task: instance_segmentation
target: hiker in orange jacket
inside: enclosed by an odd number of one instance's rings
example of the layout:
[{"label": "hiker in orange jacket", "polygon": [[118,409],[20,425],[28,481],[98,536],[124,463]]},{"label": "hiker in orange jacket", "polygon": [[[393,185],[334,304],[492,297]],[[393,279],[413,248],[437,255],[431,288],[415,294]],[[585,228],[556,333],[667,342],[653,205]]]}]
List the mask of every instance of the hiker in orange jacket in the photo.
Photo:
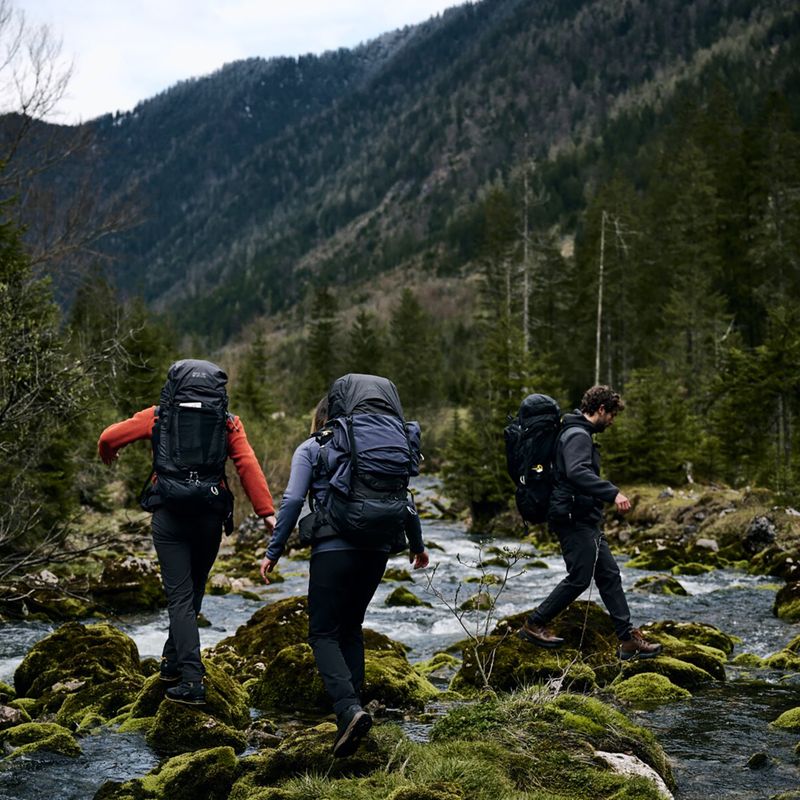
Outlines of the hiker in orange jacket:
[{"label": "hiker in orange jacket", "polygon": [[162,582],[167,596],[170,625],[161,660],[160,679],[177,684],[166,689],[168,700],[199,706],[205,703],[204,669],[201,658],[197,616],[200,612],[207,577],[219,549],[224,524],[229,532],[232,525],[232,496],[225,482],[224,465],[230,457],[246,494],[270,535],[275,525],[274,504],[267,482],[239,418],[227,413],[226,374],[217,366],[207,361],[183,360],[171,366],[158,408],[154,405],[104,429],[97,446],[103,463],[112,465],[120,449],[137,440],[150,439],[153,444],[154,462],[153,477],[142,499],[142,506],[153,513],[152,534],[161,569]]}]

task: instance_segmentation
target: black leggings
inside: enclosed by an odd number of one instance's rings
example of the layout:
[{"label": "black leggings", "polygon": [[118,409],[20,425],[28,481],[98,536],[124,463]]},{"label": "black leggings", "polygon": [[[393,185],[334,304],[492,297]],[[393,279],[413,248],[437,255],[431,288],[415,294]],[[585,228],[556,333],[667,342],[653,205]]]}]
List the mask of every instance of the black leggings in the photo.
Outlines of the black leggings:
[{"label": "black leggings", "polygon": [[333,709],[338,715],[354,704],[360,704],[360,694],[364,679],[364,650],[362,625],[366,609],[382,578],[388,558],[388,553],[360,550],[341,550],[312,554],[310,567],[308,601],[309,613],[309,641],[325,687],[333,702]]},{"label": "black leggings", "polygon": [[200,612],[207,577],[217,555],[222,535],[222,520],[215,515],[189,517],[172,513],[163,508],[154,512],[152,520],[152,534],[160,565],[162,581],[167,598],[170,623],[168,637],[163,650],[163,657],[172,664],[180,668],[183,680],[195,682],[201,680],[204,674],[201,658],[197,616]]}]

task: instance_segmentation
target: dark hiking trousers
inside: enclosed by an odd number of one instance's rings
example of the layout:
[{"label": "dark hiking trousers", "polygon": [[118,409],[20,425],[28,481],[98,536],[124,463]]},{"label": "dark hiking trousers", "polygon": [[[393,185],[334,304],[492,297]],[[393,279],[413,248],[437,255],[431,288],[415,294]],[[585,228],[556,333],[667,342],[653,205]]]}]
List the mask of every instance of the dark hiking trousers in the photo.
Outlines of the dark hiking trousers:
[{"label": "dark hiking trousers", "polygon": [[617,636],[622,640],[629,639],[631,627],[629,608],[622,586],[619,568],[599,527],[590,523],[574,523],[568,527],[551,525],[551,530],[558,535],[564,560],[567,568],[567,575],[551,592],[531,616],[531,622],[545,626],[586,590],[594,577],[600,596],[612,619]]},{"label": "dark hiking trousers", "polygon": [[178,666],[184,681],[200,681],[204,674],[201,658],[197,616],[200,612],[207,577],[219,550],[222,530],[222,519],[215,515],[191,516],[177,515],[165,509],[156,509],[152,519],[152,534],[160,565],[162,581],[168,601],[169,633],[162,655],[169,662]]},{"label": "dark hiking trousers", "polygon": [[317,666],[326,690],[333,702],[334,710],[338,715],[354,704],[360,704],[360,694],[364,679],[364,649],[362,625],[366,609],[383,575],[388,557],[388,553],[362,550],[338,550],[312,554],[310,567],[308,601],[309,617],[309,634],[308,641],[312,648]]}]

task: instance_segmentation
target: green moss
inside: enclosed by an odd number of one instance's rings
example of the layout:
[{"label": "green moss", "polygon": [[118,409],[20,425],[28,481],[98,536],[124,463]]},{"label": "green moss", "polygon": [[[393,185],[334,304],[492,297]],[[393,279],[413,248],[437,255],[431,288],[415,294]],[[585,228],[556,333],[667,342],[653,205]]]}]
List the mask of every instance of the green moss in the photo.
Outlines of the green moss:
[{"label": "green moss", "polygon": [[22,708],[17,708],[12,705],[5,706],[0,704],[0,730],[10,728],[23,723],[31,722],[33,718]]},{"label": "green moss", "polygon": [[687,562],[689,563],[675,565],[671,569],[671,573],[674,575],[684,575],[695,576],[704,574],[712,571],[715,567],[711,565],[703,564],[696,562]]},{"label": "green moss", "polygon": [[646,576],[636,581],[633,587],[634,591],[645,593],[674,596],[687,596],[689,592],[671,575],[654,575]]},{"label": "green moss", "polygon": [[448,653],[437,653],[429,660],[417,663],[413,665],[414,670],[420,675],[427,678],[433,673],[441,671],[454,670],[458,669],[461,664],[461,660]]},{"label": "green moss", "polygon": [[245,735],[199,709],[171,702],[163,702],[159,708],[152,726],[147,733],[147,742],[159,755],[173,755],[196,750],[220,747],[231,747],[237,754],[246,748],[246,739]]},{"label": "green moss", "polygon": [[620,667],[620,674],[623,680],[642,673],[653,673],[667,677],[674,684],[690,691],[714,680],[710,674],[701,668],[668,656],[660,656],[656,658],[643,660],[639,659],[623,662]]},{"label": "green moss", "polygon": [[726,680],[725,665],[728,661],[726,653],[716,648],[678,639],[665,632],[652,632],[648,629],[646,634],[650,639],[663,645],[663,652],[665,656],[699,667],[717,680],[722,681]]},{"label": "green moss", "polygon": [[81,751],[80,747],[70,731],[56,723],[42,722],[28,722],[0,731],[0,744],[13,748],[10,757],[14,758],[41,750],[72,756],[80,755]]},{"label": "green moss", "polygon": [[155,715],[148,717],[142,717],[134,718],[128,717],[121,719],[118,729],[119,733],[142,732],[147,733],[152,727],[155,720]]},{"label": "green moss", "polygon": [[674,684],[665,676],[652,673],[641,673],[630,678],[611,684],[611,690],[617,698],[637,707],[648,707],[683,699],[692,696],[689,691]]},{"label": "green moss", "polygon": [[652,634],[656,635],[664,633],[686,643],[708,646],[717,649],[727,655],[731,654],[736,644],[742,642],[739,638],[725,633],[718,628],[707,623],[663,621],[645,626],[644,630],[648,635]]},{"label": "green moss", "polygon": [[0,703],[6,703],[16,697],[16,693],[13,687],[1,681],[0,682]]},{"label": "green moss", "polygon": [[413,607],[417,606],[432,607],[430,603],[422,600],[412,593],[410,590],[403,586],[399,586],[392,591],[386,599],[385,604],[388,606],[398,606]]},{"label": "green moss", "polygon": [[237,761],[234,751],[227,746],[176,756],[143,777],[123,784],[110,782],[104,785],[95,796],[95,800],[199,800],[227,800],[237,772]]},{"label": "green moss", "polygon": [[409,582],[413,582],[413,579],[410,573],[407,569],[391,567],[385,570],[382,581],[396,581],[400,582],[404,581]]},{"label": "green moss", "polygon": [[776,669],[784,671],[800,672],[800,655],[790,651],[787,648],[763,659],[761,666],[765,666],[771,669]]},{"label": "green moss", "polygon": [[494,598],[487,592],[478,592],[478,593],[470,597],[460,605],[460,609],[467,611],[487,611],[494,607]]},{"label": "green moss", "polygon": [[636,556],[625,563],[626,568],[642,569],[659,571],[670,570],[682,561],[682,555],[678,550],[670,548],[662,548],[651,551],[642,553]]},{"label": "green moss", "polygon": [[421,708],[429,701],[437,697],[439,692],[426,678],[418,674],[405,658],[389,652],[373,652],[367,651],[365,655],[365,679],[362,695],[364,702],[377,701],[382,705],[393,708]]},{"label": "green moss", "polygon": [[128,612],[136,610],[152,610],[166,606],[166,597],[163,590],[157,563],[151,559],[127,556],[121,559],[112,560],[105,564],[101,577],[92,587],[92,595],[102,607],[110,608],[118,612]]},{"label": "green moss", "polygon": [[543,560],[537,559],[536,560],[530,561],[525,564],[526,569],[549,569],[549,564]]},{"label": "green moss", "polygon": [[487,574],[479,576],[469,576],[463,581],[466,583],[472,583],[479,584],[483,586],[497,585],[501,583],[502,579],[498,576],[491,574]]},{"label": "green moss", "polygon": [[255,707],[261,709],[279,708],[288,710],[315,711],[329,710],[330,702],[318,673],[311,648],[306,644],[295,644],[282,649],[249,688],[250,700]]},{"label": "green moss", "polygon": [[130,637],[110,625],[103,623],[86,626],[74,622],[63,625],[33,646],[15,672],[14,683],[18,695],[39,698],[55,684],[74,681],[96,686],[119,678],[137,679],[142,677],[139,654],[135,644]]},{"label": "green moss", "polygon": [[140,675],[133,678],[122,677],[96,686],[91,685],[68,695],[63,699],[56,715],[56,722],[73,730],[83,730],[101,724],[118,714],[122,708],[135,700],[144,682]]},{"label": "green moss", "polygon": [[785,621],[790,622],[796,622],[800,621],[800,581],[795,581],[787,584],[777,593],[773,608],[774,614]]},{"label": "green moss", "polygon": [[796,707],[785,712],[779,716],[776,720],[771,723],[773,727],[794,731],[800,731],[800,707]]},{"label": "green moss", "polygon": [[765,664],[765,660],[755,654],[749,653],[741,653],[734,657],[731,663],[736,666],[755,669],[762,668]]}]

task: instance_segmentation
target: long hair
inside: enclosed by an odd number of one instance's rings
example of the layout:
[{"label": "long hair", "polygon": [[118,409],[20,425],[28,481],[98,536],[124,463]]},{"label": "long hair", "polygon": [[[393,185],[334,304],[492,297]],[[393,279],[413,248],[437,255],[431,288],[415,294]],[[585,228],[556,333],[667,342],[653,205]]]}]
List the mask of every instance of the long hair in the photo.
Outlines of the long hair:
[{"label": "long hair", "polygon": [[322,428],[327,420],[328,416],[328,398],[326,394],[317,404],[312,415],[311,432],[313,434]]}]

